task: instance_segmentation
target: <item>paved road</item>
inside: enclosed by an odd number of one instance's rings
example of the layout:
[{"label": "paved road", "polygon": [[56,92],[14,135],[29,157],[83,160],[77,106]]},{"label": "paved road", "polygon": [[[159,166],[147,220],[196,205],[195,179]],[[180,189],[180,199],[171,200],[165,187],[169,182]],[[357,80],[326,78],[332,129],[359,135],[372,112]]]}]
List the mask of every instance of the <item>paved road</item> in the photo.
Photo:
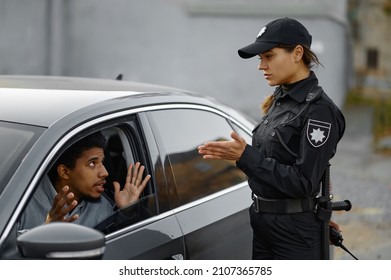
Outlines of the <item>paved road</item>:
[{"label": "paved road", "polygon": [[[340,224],[344,238],[343,245],[349,249],[358,259],[369,260],[382,259],[391,260],[391,156],[386,156],[374,153],[371,133],[372,127],[372,109],[361,107],[344,109],[347,125],[345,136],[341,141],[336,155],[331,161],[331,176],[332,192],[334,196],[334,201],[349,199],[353,206],[350,212],[334,211],[332,219]],[[334,250],[334,259],[353,259],[350,255],[337,246]]]}]

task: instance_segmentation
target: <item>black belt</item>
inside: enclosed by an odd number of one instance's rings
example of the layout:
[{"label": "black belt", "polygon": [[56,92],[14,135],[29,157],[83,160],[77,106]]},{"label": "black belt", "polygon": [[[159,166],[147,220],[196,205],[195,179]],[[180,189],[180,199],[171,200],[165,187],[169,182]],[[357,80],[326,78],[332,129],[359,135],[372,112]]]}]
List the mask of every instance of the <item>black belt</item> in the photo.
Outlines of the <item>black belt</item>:
[{"label": "black belt", "polygon": [[268,199],[260,197],[252,193],[252,198],[254,202],[255,213],[256,212],[282,214],[299,213],[306,212],[310,212],[314,210],[316,206],[317,202],[316,198],[294,199]]}]

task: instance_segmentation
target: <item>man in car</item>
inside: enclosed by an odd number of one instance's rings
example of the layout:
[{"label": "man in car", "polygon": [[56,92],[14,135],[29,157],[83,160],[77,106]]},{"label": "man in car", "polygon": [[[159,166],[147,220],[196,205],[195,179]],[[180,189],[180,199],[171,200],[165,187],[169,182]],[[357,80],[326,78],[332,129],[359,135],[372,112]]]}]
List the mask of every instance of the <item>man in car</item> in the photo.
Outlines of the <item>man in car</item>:
[{"label": "man in car", "polygon": [[86,226],[93,227],[112,214],[114,209],[123,207],[138,200],[140,195],[146,186],[151,176],[147,175],[143,180],[143,174],[145,167],[138,162],[129,166],[124,187],[122,189],[117,181],[113,183],[115,205],[103,194],[107,176],[109,175],[104,165],[104,161],[105,157],[104,152],[106,142],[105,138],[99,131],[82,139],[67,149],[60,157],[49,172],[49,174],[43,178],[41,183],[24,212],[19,223],[19,231],[26,230],[45,223],[55,222],[59,221],[66,222],[72,222]]}]

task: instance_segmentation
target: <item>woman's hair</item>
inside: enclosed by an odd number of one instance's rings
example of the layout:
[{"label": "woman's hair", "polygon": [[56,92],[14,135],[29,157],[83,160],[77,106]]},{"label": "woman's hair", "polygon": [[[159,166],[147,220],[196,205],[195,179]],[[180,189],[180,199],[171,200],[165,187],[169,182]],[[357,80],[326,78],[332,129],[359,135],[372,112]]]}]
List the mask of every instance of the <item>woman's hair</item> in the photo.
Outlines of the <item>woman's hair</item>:
[{"label": "woman's hair", "polygon": [[[303,51],[303,56],[302,58],[304,63],[309,69],[313,67],[315,65],[319,65],[323,66],[320,62],[316,54],[308,47],[304,45],[300,45],[303,47],[304,53]],[[286,52],[291,53],[295,49],[297,45],[278,45],[277,48],[280,48],[285,50]]]},{"label": "woman's hair", "polygon": [[[320,62],[317,56],[314,52],[310,50],[310,48],[304,45],[300,45],[302,46],[304,50],[302,59],[305,65],[308,69],[312,68],[315,65],[319,65],[323,66]],[[262,112],[265,114],[267,113],[274,101],[274,95],[268,95],[264,100],[261,105]],[[289,53],[290,53],[295,49],[296,45],[279,45],[276,47],[284,49]]]},{"label": "woman's hair", "polygon": [[263,101],[261,105],[262,112],[265,114],[267,113],[274,101],[275,97],[272,93],[271,95],[268,95]]},{"label": "woman's hair", "polygon": [[313,52],[308,48],[304,46],[303,45],[304,50],[303,59],[304,62],[307,67],[311,68],[313,67],[315,63],[318,67],[319,65],[323,66],[319,60],[316,54]]}]

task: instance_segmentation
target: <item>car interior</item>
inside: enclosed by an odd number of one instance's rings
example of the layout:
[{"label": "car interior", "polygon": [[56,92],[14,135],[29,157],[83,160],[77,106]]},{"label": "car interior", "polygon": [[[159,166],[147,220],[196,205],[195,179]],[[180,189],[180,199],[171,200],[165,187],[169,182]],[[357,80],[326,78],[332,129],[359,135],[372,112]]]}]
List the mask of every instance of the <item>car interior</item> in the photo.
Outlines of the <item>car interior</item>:
[{"label": "car interior", "polygon": [[[132,153],[128,138],[123,130],[118,127],[111,127],[101,130],[102,134],[106,137],[107,141],[105,152],[105,166],[110,176],[106,177],[105,194],[114,202],[114,193],[113,182],[115,181],[119,182],[121,187],[124,186],[127,174],[128,165],[137,161]],[[107,234],[111,233],[124,227],[138,222],[157,214],[156,199],[154,193],[151,193],[151,189],[147,186],[137,202],[131,204],[126,207],[114,211],[112,215],[99,224],[95,226],[95,228]]]},{"label": "car interior", "polygon": [[118,129],[113,128],[102,131],[107,140],[107,146],[105,150],[105,166],[109,174],[109,175],[106,179],[106,184],[105,191],[108,196],[112,199],[114,194],[113,183],[115,181],[119,182],[122,187],[125,183],[125,179],[126,179],[128,163],[125,157],[124,146],[119,133],[123,131]]}]

